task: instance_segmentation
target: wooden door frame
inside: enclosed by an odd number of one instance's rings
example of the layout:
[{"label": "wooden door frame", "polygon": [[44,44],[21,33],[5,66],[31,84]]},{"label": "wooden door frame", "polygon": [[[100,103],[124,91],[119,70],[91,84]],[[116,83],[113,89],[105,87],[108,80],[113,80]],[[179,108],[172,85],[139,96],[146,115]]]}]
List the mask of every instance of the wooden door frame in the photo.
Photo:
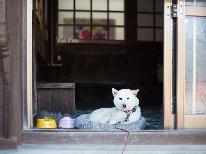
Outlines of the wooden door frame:
[{"label": "wooden door frame", "polygon": [[174,128],[174,117],[175,117],[172,113],[172,90],[173,86],[172,79],[172,71],[173,73],[172,64],[172,34],[172,19],[171,14],[172,0],[164,0],[164,52],[163,50],[164,58],[164,83],[163,87],[164,95],[164,128],[166,129],[170,129]]},{"label": "wooden door frame", "polygon": [[[176,84],[177,90],[177,94],[176,115],[176,127],[179,129],[184,128],[184,106],[185,96],[184,98],[185,92],[185,51],[184,53],[185,49],[185,27],[185,0],[178,0],[178,9],[177,28],[177,86]],[[182,8],[181,12],[181,15],[179,14],[180,12],[180,4]]]},{"label": "wooden door frame", "polygon": [[177,45],[178,43],[177,52],[177,111],[176,124],[178,129],[187,128],[205,128],[206,126],[206,115],[186,115],[185,112],[185,65],[186,61],[185,52],[185,25],[185,17],[188,16],[201,16],[199,17],[205,16],[206,18],[206,7],[190,6],[185,6],[185,0],[178,0],[178,6],[182,5],[182,9],[179,14],[178,20],[177,35]]},{"label": "wooden door frame", "polygon": [[33,78],[32,65],[32,60],[33,62],[32,55],[32,16],[33,4],[33,0],[27,0],[27,14],[27,20],[26,18],[27,26],[27,114],[28,127],[31,128],[33,127],[33,111],[32,107],[33,99],[33,92],[32,86],[33,88],[32,82],[33,84],[32,76]]},{"label": "wooden door frame", "polygon": [[[74,130],[76,131],[64,132],[68,130],[63,130],[60,132],[56,130],[36,130],[29,129],[31,124],[26,120],[29,120],[28,113],[32,113],[31,110],[27,110],[30,104],[32,105],[32,39],[32,23],[31,17],[32,5],[31,0],[8,0],[6,4],[7,9],[13,6],[15,10],[7,14],[9,16],[8,25],[11,45],[9,50],[10,56],[13,62],[11,65],[12,71],[11,69],[13,83],[11,89],[14,94],[6,93],[11,100],[7,102],[10,107],[7,124],[9,133],[8,137],[11,137],[12,147],[16,147],[17,144],[26,143],[64,143],[77,144],[75,143],[84,144],[123,144],[125,136],[128,135],[127,132],[89,132]],[[142,145],[151,144],[151,145],[158,144],[189,144],[187,145],[196,144],[206,144],[206,130],[142,130],[144,131],[132,132],[129,135],[129,144],[144,144]],[[165,68],[164,76],[166,81],[164,81],[164,97],[165,105],[171,106],[171,81],[171,63],[165,61],[164,70]],[[171,120],[173,115],[169,114],[168,118],[165,118],[168,125],[172,123]],[[166,43],[169,43],[169,47],[171,46],[169,37],[165,43],[164,49],[168,46]],[[166,54],[171,55],[171,51],[167,50]],[[169,61],[172,58],[167,57]],[[170,32],[164,36],[168,36]],[[31,114],[29,118],[33,118]],[[29,16],[31,18],[27,21]],[[27,13],[29,9],[30,13]],[[4,143],[8,144],[8,141]],[[2,145],[1,140],[0,145]],[[10,66],[6,65],[10,68]]]},{"label": "wooden door frame", "polygon": [[[174,117],[175,117],[172,113],[172,23],[171,12],[168,12],[168,8],[170,11],[172,3],[172,0],[164,0],[164,83],[163,87],[164,91],[164,128],[166,129],[170,129],[174,128]],[[27,2],[26,7],[27,5],[26,13],[27,17],[26,21],[27,33],[27,38],[26,36],[27,42],[27,66],[26,70],[27,74],[26,78],[27,84],[26,96],[27,96],[26,110],[24,110],[27,119],[23,120],[28,122],[24,123],[26,124],[25,128],[32,128],[33,124],[32,113],[32,83],[32,35],[32,4],[32,0],[27,0]]]}]

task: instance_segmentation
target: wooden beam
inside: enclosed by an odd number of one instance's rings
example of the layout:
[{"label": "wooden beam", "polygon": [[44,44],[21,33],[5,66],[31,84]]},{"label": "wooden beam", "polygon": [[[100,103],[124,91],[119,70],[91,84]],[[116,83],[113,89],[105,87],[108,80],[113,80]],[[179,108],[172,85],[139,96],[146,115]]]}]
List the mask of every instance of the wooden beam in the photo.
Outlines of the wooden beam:
[{"label": "wooden beam", "polygon": [[67,88],[65,89],[71,88],[75,88],[75,83],[38,83],[37,86],[37,88],[42,88],[46,89],[49,88],[47,89],[54,88],[52,89],[56,88],[61,89],[59,88],[63,89]]},{"label": "wooden beam", "polygon": [[[123,144],[125,141],[125,137],[127,134],[127,132],[121,131],[95,132],[75,129],[75,133],[73,128],[72,130],[68,129],[64,130],[60,129],[57,129],[55,130],[28,130],[23,132],[23,138],[22,143],[25,144],[81,144]],[[139,145],[179,145],[177,144],[184,145],[193,145],[191,144],[206,145],[206,129],[197,129],[195,130],[172,130],[168,131],[164,130],[158,130],[130,132],[129,137],[128,144]]]}]

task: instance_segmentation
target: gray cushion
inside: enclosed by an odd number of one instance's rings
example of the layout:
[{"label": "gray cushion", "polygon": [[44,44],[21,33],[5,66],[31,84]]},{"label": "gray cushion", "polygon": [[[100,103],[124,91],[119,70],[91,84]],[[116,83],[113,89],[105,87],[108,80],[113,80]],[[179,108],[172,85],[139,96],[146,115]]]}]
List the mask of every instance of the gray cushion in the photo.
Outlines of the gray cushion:
[{"label": "gray cushion", "polygon": [[107,131],[109,130],[110,131],[118,129],[123,129],[129,131],[135,131],[139,130],[144,129],[144,128],[146,124],[145,118],[143,117],[141,117],[138,121],[128,124],[123,124],[119,123],[115,125],[111,124],[93,123],[95,122],[90,121],[89,118],[90,114],[85,114],[78,116],[75,120],[75,127],[79,129],[88,129],[98,131],[103,131],[107,130]]}]

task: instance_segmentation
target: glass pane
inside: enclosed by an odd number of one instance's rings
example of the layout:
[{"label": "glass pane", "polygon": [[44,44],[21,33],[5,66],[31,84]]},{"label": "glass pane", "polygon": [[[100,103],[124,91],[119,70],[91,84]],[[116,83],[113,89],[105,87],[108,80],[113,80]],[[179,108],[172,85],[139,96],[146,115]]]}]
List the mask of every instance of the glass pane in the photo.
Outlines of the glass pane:
[{"label": "glass pane", "polygon": [[101,24],[106,25],[107,23],[107,13],[101,13],[97,12],[99,13],[93,13],[92,15],[93,19],[92,20],[93,24],[100,24],[103,25]]},{"label": "glass pane", "polygon": [[69,10],[73,9],[73,0],[58,0],[58,9],[67,10],[68,10],[71,9]]},{"label": "glass pane", "polygon": [[58,17],[58,23],[61,24],[73,24],[73,12],[68,12],[62,11],[60,12],[59,10]]},{"label": "glass pane", "polygon": [[193,0],[186,0],[185,3],[187,5],[194,5],[193,2]]},{"label": "glass pane", "polygon": [[156,23],[155,21],[155,26],[163,26],[163,15],[156,15],[155,17]]},{"label": "glass pane", "polygon": [[76,4],[75,8],[78,10],[90,10],[90,0],[76,0],[75,3],[76,1],[75,6]]},{"label": "glass pane", "polygon": [[95,10],[107,10],[107,0],[93,0],[92,5],[92,9]]},{"label": "glass pane", "polygon": [[138,41],[153,41],[154,39],[153,40],[154,35],[153,30],[152,28],[139,28],[137,32],[138,34]]},{"label": "glass pane", "polygon": [[110,27],[109,34],[109,39],[112,40],[124,40],[124,28],[122,27]]},{"label": "glass pane", "polygon": [[109,13],[109,24],[112,25],[124,25],[124,13]]},{"label": "glass pane", "polygon": [[96,40],[103,40],[107,39],[107,30],[106,26],[93,26],[92,29],[92,38]]},{"label": "glass pane", "polygon": [[206,0],[196,0],[196,5],[199,6],[206,6]]},{"label": "glass pane", "polygon": [[137,23],[138,21],[138,26],[153,26],[153,15],[147,14],[138,14],[137,18],[138,17]]},{"label": "glass pane", "polygon": [[73,26],[58,26],[58,40],[71,39],[73,38]]},{"label": "glass pane", "polygon": [[76,20],[76,24],[90,24],[90,13],[88,12],[76,12],[76,17],[75,15],[76,19],[74,20]]},{"label": "glass pane", "polygon": [[141,11],[146,12],[153,12],[153,0],[138,0],[137,3],[137,11],[139,12],[143,12]]},{"label": "glass pane", "polygon": [[90,39],[90,26],[76,26],[75,31],[75,38],[79,39],[83,39],[86,40]]},{"label": "glass pane", "polygon": [[158,12],[163,12],[164,7],[163,3],[164,5],[163,1],[165,0],[155,0],[155,11]]},{"label": "glass pane", "polygon": [[109,10],[112,11],[124,11],[124,0],[109,0]]},{"label": "glass pane", "polygon": [[186,0],[186,5],[200,6],[206,6],[206,0]]},{"label": "glass pane", "polygon": [[156,36],[155,35],[155,40],[158,41],[162,42],[163,40],[163,29],[157,28],[159,29],[156,29],[155,34]]},{"label": "glass pane", "polygon": [[186,71],[185,82],[186,80],[185,87],[186,97],[185,112],[187,114],[206,114],[206,68],[205,70],[206,62],[206,54],[205,50],[206,46],[206,17],[187,17],[186,20]]}]

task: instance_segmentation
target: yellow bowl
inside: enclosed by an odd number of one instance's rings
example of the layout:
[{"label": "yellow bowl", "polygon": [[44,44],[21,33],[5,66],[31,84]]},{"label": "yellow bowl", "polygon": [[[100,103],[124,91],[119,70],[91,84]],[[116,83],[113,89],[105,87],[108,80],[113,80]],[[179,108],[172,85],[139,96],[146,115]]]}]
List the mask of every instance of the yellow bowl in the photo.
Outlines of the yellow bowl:
[{"label": "yellow bowl", "polygon": [[37,122],[36,127],[39,128],[57,128],[57,125],[55,120],[49,117],[45,117],[41,119],[37,119]]}]

